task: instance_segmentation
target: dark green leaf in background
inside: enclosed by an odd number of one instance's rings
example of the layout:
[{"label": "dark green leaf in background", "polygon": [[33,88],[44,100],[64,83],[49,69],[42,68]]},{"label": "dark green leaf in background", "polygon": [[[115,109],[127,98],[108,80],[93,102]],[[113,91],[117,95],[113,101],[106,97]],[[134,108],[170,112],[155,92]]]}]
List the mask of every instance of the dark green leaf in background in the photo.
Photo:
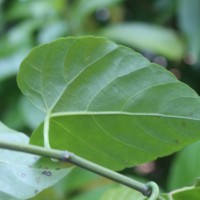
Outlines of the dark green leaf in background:
[{"label": "dark green leaf in background", "polygon": [[[50,144],[53,148],[64,149],[71,151],[87,159],[112,169],[117,170],[143,163],[174,152],[180,149],[184,146],[200,138],[199,130],[200,126],[200,100],[198,95],[190,88],[186,85],[180,82],[170,73],[160,66],[151,63],[139,54],[126,47],[120,46],[104,38],[86,37],[75,38],[71,37],[66,39],[61,39],[48,44],[43,45],[34,49],[23,62],[21,65],[18,77],[18,84],[23,93],[28,96],[35,105],[47,113],[50,123],[49,132]],[[33,135],[30,141],[35,144],[43,145],[43,126],[41,125]],[[45,132],[49,131],[45,127]]]},{"label": "dark green leaf in background", "polygon": [[120,187],[110,190],[103,195],[101,199],[102,200],[144,200],[146,199],[142,194],[127,187]]},{"label": "dark green leaf in background", "polygon": [[170,190],[180,188],[186,186],[188,186],[194,183],[196,178],[199,177],[200,177],[200,157],[199,153],[200,149],[200,142],[198,142],[196,143],[191,145],[185,148],[180,152],[179,152],[175,158],[173,163],[172,164],[171,172],[170,173],[168,185]]},{"label": "dark green leaf in background", "polygon": [[51,0],[45,1],[47,0],[30,0],[28,1],[13,1],[12,4],[8,10],[5,17],[6,17],[7,20],[25,19],[30,18],[36,18],[41,19],[48,16],[55,15],[58,8],[58,5],[64,0],[56,0],[58,1]]},{"label": "dark green leaf in background", "polygon": [[179,0],[178,3],[178,15],[179,25],[182,31],[185,35],[187,39],[189,48],[189,52],[194,63],[198,60],[199,60],[200,54],[200,44],[199,40],[200,32],[200,14],[199,10],[200,6],[200,1],[198,0],[194,0],[190,1],[186,0]]},{"label": "dark green leaf in background", "polygon": [[19,109],[21,112],[22,118],[25,123],[33,130],[44,120],[45,115],[42,111],[37,108],[24,96],[22,96],[19,101]]},{"label": "dark green leaf in background", "polygon": [[10,56],[6,58],[0,58],[0,81],[2,81],[9,77],[17,74],[19,67],[19,65],[22,60],[24,56],[24,54],[22,57],[21,53],[19,54],[14,56]]},{"label": "dark green leaf in background", "polygon": [[70,25],[72,29],[71,31],[75,33],[75,32],[79,31],[78,33],[80,34],[83,25],[86,17],[97,10],[98,9],[113,5],[118,3],[122,1],[123,0],[100,0],[102,1],[96,0],[88,0],[86,4],[85,1],[86,0],[80,0],[78,1],[74,1],[69,10],[70,14]]}]

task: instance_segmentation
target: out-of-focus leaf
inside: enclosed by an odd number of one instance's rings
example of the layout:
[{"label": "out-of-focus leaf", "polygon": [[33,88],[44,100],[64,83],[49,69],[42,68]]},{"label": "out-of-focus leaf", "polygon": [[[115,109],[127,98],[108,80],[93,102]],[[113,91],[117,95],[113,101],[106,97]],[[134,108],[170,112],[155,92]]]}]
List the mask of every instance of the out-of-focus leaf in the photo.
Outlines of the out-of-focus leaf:
[{"label": "out-of-focus leaf", "polygon": [[25,97],[21,97],[20,101],[19,102],[19,109],[24,122],[25,122],[26,126],[28,126],[33,130],[43,121],[45,116],[43,112],[37,108]]},{"label": "out-of-focus leaf", "polygon": [[154,4],[154,8],[156,12],[156,21],[159,23],[163,23],[161,24],[165,23],[171,19],[169,18],[172,18],[175,11],[175,9],[176,1],[170,0],[156,0]]},{"label": "out-of-focus leaf", "polygon": [[19,98],[15,96],[13,96],[17,98],[13,100],[12,100],[7,108],[5,114],[4,112],[3,118],[4,124],[5,122],[8,126],[13,128],[14,129],[21,129],[25,126],[24,121],[22,116],[24,115],[20,112],[20,110],[18,106]]},{"label": "out-of-focus leaf", "polygon": [[91,0],[87,1],[87,2],[86,4],[84,0],[79,0],[74,3],[73,8],[76,13],[74,13],[81,17],[84,17],[97,9],[100,8],[114,4],[118,3],[123,0],[100,0],[102,1],[96,0]]},{"label": "out-of-focus leaf", "polygon": [[138,23],[134,22],[136,23],[125,23],[113,25],[109,26],[102,30],[99,34],[109,38],[116,41],[138,49],[144,51],[148,51],[165,56],[166,57],[173,60],[179,60],[183,57],[184,51],[184,46],[182,41],[178,35],[171,29],[166,28],[159,26],[154,25],[152,24]]},{"label": "out-of-focus leaf", "polygon": [[198,59],[200,62],[200,19],[200,1],[198,0],[194,0],[190,1],[186,0],[179,0],[178,9],[178,13],[179,25],[181,29],[185,34],[187,37],[189,45],[189,51],[193,60],[194,64]]},{"label": "out-of-focus leaf", "polygon": [[39,43],[49,42],[55,39],[64,35],[66,35],[66,34],[68,30],[68,26],[66,22],[64,21],[60,21],[62,20],[58,19],[54,21],[46,24],[41,28],[39,33],[38,34],[38,39]]},{"label": "out-of-focus leaf", "polygon": [[199,200],[200,194],[200,187],[196,187],[195,186],[191,187],[185,187],[178,190],[175,190],[167,194],[164,194],[163,197],[167,200]]},{"label": "out-of-focus leaf", "polygon": [[198,142],[196,143],[191,145],[185,148],[180,152],[177,155],[172,165],[171,172],[169,173],[169,177],[168,186],[170,190],[179,188],[181,187],[190,185],[194,183],[196,178],[200,176],[200,158],[199,154],[200,148],[200,142]]},{"label": "out-of-focus leaf", "polygon": [[13,76],[17,74],[20,64],[23,59],[25,55],[25,53],[24,52],[21,52],[14,54],[11,56],[3,58],[0,58],[0,81],[2,81],[7,78],[11,76]]},{"label": "out-of-focus leaf", "polygon": [[[24,94],[28,96],[33,103],[48,114],[47,123],[49,119],[49,134],[50,144],[53,148],[66,149],[82,157],[112,169],[117,170],[143,163],[174,152],[180,149],[186,145],[199,139],[200,119],[200,98],[193,90],[186,85],[180,82],[170,73],[162,67],[151,63],[141,55],[126,47],[120,46],[104,38],[89,37],[70,37],[66,39],[60,39],[48,44],[43,45],[34,49],[22,63],[20,69],[18,76],[18,84]],[[39,145],[43,145],[43,127],[41,125],[32,136],[31,142]],[[47,132],[46,125],[44,131]]]},{"label": "out-of-focus leaf", "polygon": [[20,63],[30,49],[32,45],[33,39],[33,34],[32,36],[33,31],[41,25],[41,22],[37,20],[28,20],[12,28],[5,36],[0,38],[0,46],[4,48],[0,48],[0,81],[4,80],[10,76],[16,75],[17,72],[19,67]]},{"label": "out-of-focus leaf", "polygon": [[102,185],[85,192],[84,194],[84,192],[79,195],[75,196],[77,197],[70,198],[70,200],[100,200],[100,198],[104,192],[111,188],[113,187],[109,185]]},{"label": "out-of-focus leaf", "polygon": [[5,59],[0,59],[0,81],[1,81],[9,77],[9,76],[16,75],[19,67],[19,64],[18,67],[15,63],[15,61],[16,59],[18,63],[18,57],[17,59],[13,58],[11,59],[13,60],[9,60],[9,58]]},{"label": "out-of-focus leaf", "polygon": [[119,188],[109,190],[104,194],[103,195],[100,200],[143,200],[147,198],[145,197],[140,193],[130,188],[126,187],[123,187],[122,186],[118,187]]},{"label": "out-of-focus leaf", "polygon": [[109,6],[119,3],[119,2],[123,0],[87,0],[87,4],[85,1],[86,0],[81,0],[77,1],[73,1],[75,2],[71,5],[69,12],[70,12],[70,24],[72,29],[74,29],[74,31],[80,30],[80,28],[82,25],[86,17],[97,9],[99,8],[103,8]]},{"label": "out-of-focus leaf", "polygon": [[6,19],[9,20],[23,19],[26,18],[26,19],[30,17],[35,18],[40,18],[40,19],[47,16],[55,15],[56,11],[55,8],[58,6],[54,6],[57,4],[63,1],[61,0],[56,0],[58,1],[51,0],[45,1],[47,0],[22,0],[20,1],[13,1],[13,3],[8,10],[6,15]]},{"label": "out-of-focus leaf", "polygon": [[[3,200],[18,199],[25,199],[33,197],[41,191],[48,187],[49,187],[65,176],[70,172],[71,168],[57,170],[51,167],[53,166],[49,160],[46,165],[37,166],[41,163],[40,158],[41,157],[28,154],[5,150],[0,149],[0,187],[0,197],[4,196]],[[25,135],[21,133],[15,131],[8,128],[0,122],[0,141],[9,141],[15,143],[22,144],[26,144],[29,142],[29,138]]]},{"label": "out-of-focus leaf", "polygon": [[[93,185],[97,185],[99,181],[100,178],[102,183],[104,179],[104,178],[89,171],[79,168],[75,168],[69,175],[67,178],[63,179],[57,186],[58,190],[63,188],[63,190],[70,191],[75,191],[80,189],[81,188],[88,187],[88,185],[92,186]],[[81,180],[80,178],[81,176]]]},{"label": "out-of-focus leaf", "polygon": [[0,38],[0,43],[3,48],[0,48],[0,57],[7,57],[12,54],[17,52],[17,54],[20,54],[21,51],[24,52],[28,50],[32,47],[33,39],[33,31],[37,29],[42,23],[42,21],[40,20],[28,20],[21,23],[9,30],[9,31],[4,37]]}]

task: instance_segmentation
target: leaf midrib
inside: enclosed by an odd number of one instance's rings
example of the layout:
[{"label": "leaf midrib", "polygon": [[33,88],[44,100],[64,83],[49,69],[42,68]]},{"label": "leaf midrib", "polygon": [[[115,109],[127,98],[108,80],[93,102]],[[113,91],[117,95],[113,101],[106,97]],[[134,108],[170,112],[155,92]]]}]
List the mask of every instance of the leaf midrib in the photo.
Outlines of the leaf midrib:
[{"label": "leaf midrib", "polygon": [[190,120],[200,121],[200,118],[197,118],[184,116],[170,115],[158,113],[142,113],[136,112],[130,113],[132,112],[116,111],[87,111],[89,112],[83,111],[75,111],[73,112],[64,112],[50,113],[50,118],[53,117],[73,116],[89,115],[93,116],[98,115],[119,115],[134,116],[138,116],[155,117],[173,118],[181,119],[185,119]]},{"label": "leaf midrib", "polygon": [[[64,93],[71,84],[86,70],[88,69],[86,68],[89,68],[94,64],[100,60],[104,57],[116,50],[118,47],[119,46],[115,46],[115,47],[104,54],[96,59],[90,63],[88,64],[73,77],[72,78],[69,82],[66,83],[66,85],[60,93],[60,94],[55,102],[51,106],[49,109],[51,111],[53,110],[56,105],[62,97]],[[69,48],[69,49],[67,53],[68,54],[71,50],[72,49],[74,44]],[[65,60],[67,56],[66,54],[65,58]]]}]

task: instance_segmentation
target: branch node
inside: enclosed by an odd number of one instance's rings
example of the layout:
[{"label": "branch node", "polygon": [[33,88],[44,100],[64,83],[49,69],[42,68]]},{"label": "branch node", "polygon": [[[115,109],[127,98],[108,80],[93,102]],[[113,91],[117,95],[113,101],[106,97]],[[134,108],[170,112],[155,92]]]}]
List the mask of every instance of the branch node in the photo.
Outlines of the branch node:
[{"label": "branch node", "polygon": [[67,151],[64,151],[63,153],[62,160],[65,162],[69,162],[70,156],[71,158],[71,153]]}]

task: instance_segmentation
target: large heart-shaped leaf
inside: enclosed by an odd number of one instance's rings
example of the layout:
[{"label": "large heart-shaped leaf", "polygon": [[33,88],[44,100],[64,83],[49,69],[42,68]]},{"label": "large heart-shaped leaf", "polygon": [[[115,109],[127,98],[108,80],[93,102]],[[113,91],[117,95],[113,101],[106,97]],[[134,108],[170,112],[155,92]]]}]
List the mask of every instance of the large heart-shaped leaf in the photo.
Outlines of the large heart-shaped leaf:
[{"label": "large heart-shaped leaf", "polygon": [[[54,164],[49,161],[44,166],[44,162],[45,161],[41,162],[40,157],[28,154],[5,150],[0,149],[0,195],[1,199],[6,200],[18,200],[31,198],[46,188],[54,184],[69,173],[71,170],[71,168],[60,169],[60,170],[56,169],[59,165],[58,163]],[[29,143],[29,138],[25,135],[21,133],[15,131],[8,128],[0,122],[0,141],[9,141],[14,143],[25,144]],[[39,162],[42,165],[38,166]]]},{"label": "large heart-shaped leaf", "polygon": [[[50,145],[55,148],[62,149],[66,149],[94,162],[115,170],[118,170],[152,160],[156,158],[169,154],[178,150],[184,146],[200,138],[199,128],[200,130],[200,98],[194,91],[186,85],[180,82],[170,73],[165,69],[155,64],[151,63],[141,55],[126,47],[120,46],[104,38],[86,37],[75,38],[71,37],[66,39],[60,39],[48,44],[43,45],[36,48],[31,52],[21,65],[18,77],[18,84],[24,94],[28,96],[33,103],[48,114],[49,128],[47,122],[45,125],[45,133],[49,131]],[[33,144],[43,145],[43,125],[41,125],[33,135],[31,139]]]}]

